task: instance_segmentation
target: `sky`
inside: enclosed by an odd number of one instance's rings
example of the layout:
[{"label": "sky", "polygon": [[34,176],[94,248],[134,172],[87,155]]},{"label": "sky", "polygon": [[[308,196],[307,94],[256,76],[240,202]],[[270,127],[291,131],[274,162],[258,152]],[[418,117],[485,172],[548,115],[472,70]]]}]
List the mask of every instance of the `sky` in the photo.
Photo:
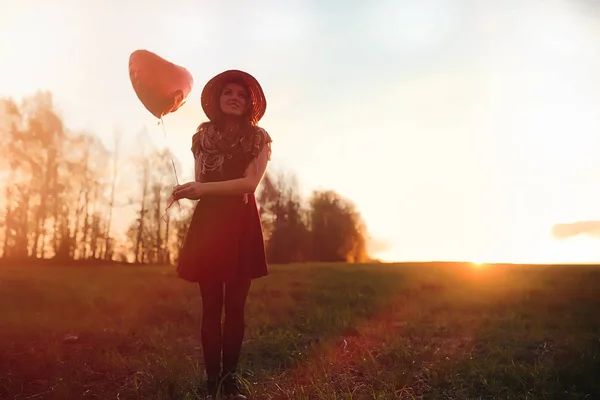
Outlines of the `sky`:
[{"label": "sky", "polygon": [[[117,127],[130,141],[144,126],[159,146],[168,146],[181,162],[180,180],[192,180],[194,167],[189,145],[196,125],[206,120],[199,99],[203,85],[214,75],[226,69],[243,69],[259,79],[267,96],[267,112],[259,124],[273,136],[273,159],[269,169],[294,171],[306,196],[314,189],[333,189],[354,202],[364,217],[373,240],[375,255],[385,260],[461,260],[483,262],[600,262],[600,114],[600,5],[585,0],[505,1],[477,0],[382,0],[367,2],[352,0],[220,1],[182,0],[158,1],[106,0],[0,0],[0,55],[0,96],[24,97],[40,89],[51,90],[69,128],[91,130],[112,146],[112,133]],[[189,70],[196,79],[188,103],[164,119],[167,138],[133,92],[127,69],[129,55],[136,49],[147,49]]]}]

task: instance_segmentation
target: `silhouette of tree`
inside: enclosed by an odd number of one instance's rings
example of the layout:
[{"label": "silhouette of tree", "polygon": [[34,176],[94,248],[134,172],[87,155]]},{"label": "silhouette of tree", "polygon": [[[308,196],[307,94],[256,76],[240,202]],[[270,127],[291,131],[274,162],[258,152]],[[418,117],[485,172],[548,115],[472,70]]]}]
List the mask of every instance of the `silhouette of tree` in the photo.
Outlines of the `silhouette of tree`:
[{"label": "silhouette of tree", "polygon": [[367,260],[366,243],[366,227],[360,215],[352,202],[333,191],[315,191],[310,200],[309,224],[313,248],[313,256],[315,260],[331,262],[363,262]]},{"label": "silhouette of tree", "polygon": [[110,230],[111,232],[113,212],[115,207],[115,195],[117,182],[119,175],[119,151],[121,136],[121,132],[115,130],[114,135],[114,149],[111,178],[111,182],[108,207],[108,213],[105,233],[104,236],[104,246],[102,256],[103,260],[111,260],[113,255],[114,250],[111,241]]},{"label": "silhouette of tree", "polygon": [[367,228],[353,203],[333,191],[315,191],[306,207],[302,200],[295,175],[280,173],[277,180],[267,173],[260,187],[258,199],[267,247],[267,256],[271,263],[285,263],[311,261],[342,262],[365,262],[368,258],[366,246]]},{"label": "silhouette of tree", "polygon": [[169,248],[170,256],[170,261],[175,264],[177,263],[179,256],[179,252],[184,242],[190,223],[195,203],[187,200],[181,200],[180,203],[182,212],[180,213],[177,205],[172,205],[177,211],[173,213],[174,217],[170,218],[170,231],[168,236],[170,245]]},{"label": "silhouette of tree", "polygon": [[307,227],[298,187],[298,183],[295,175],[281,173],[275,182],[269,177],[267,181],[270,190],[258,200],[264,201],[262,218],[267,226],[266,248],[269,261],[273,263],[285,263],[307,261],[310,257],[310,253]]},{"label": "silhouette of tree", "polygon": [[76,246],[75,257],[81,259],[100,258],[101,250],[104,246],[105,220],[104,216],[106,201],[104,194],[106,186],[107,167],[110,155],[98,138],[84,132],[74,137],[70,144],[73,150],[77,149],[78,156],[70,163],[70,169],[71,177],[76,179],[80,187],[74,230]]},{"label": "silhouette of tree", "polygon": [[[11,262],[54,258],[57,262],[66,263],[75,260],[110,260],[157,264],[176,263],[187,231],[195,202],[182,200],[171,207],[169,220],[162,219],[174,183],[170,152],[158,149],[151,143],[149,132],[143,131],[136,136],[136,147],[131,157],[124,157],[120,150],[120,131],[114,131],[114,149],[108,150],[98,136],[84,131],[73,132],[66,128],[49,91],[39,91],[18,103],[11,98],[0,99],[0,225],[0,257]],[[332,261],[361,262],[366,260],[366,227],[354,205],[333,191],[314,192],[308,201],[302,197],[296,175],[280,172],[276,177],[268,170],[257,193],[268,258],[271,263],[286,263],[312,261]],[[135,215],[125,231],[125,241],[113,237],[115,219],[120,219],[125,207]]]},{"label": "silhouette of tree", "polygon": [[[172,172],[171,155],[168,150],[159,151],[149,141],[147,132],[143,131],[135,142],[140,143],[139,150],[133,160],[138,167],[138,180],[140,196],[137,202],[139,206],[136,219],[128,231],[128,236],[132,244],[135,263],[167,263],[171,259],[169,242],[171,233],[170,224],[170,219],[164,220],[163,217],[173,184]],[[176,202],[172,207],[178,207]]]}]

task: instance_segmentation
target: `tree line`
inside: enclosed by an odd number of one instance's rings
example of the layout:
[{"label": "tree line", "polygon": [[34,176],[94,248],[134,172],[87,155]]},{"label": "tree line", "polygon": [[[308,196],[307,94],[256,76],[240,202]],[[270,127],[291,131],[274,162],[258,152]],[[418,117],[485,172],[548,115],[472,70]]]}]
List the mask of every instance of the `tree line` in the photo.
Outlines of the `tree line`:
[{"label": "tree line", "polygon": [[[69,130],[60,116],[50,92],[40,91],[18,102],[11,98],[0,99],[0,173],[3,179],[0,189],[0,261],[14,263],[46,260],[66,263],[74,261],[112,261],[142,264],[162,264],[175,263],[190,220],[194,202],[182,200],[172,206],[170,219],[163,218],[172,187],[171,155],[168,150],[157,150],[144,130],[137,135],[135,152],[127,152],[120,141],[120,135],[115,131],[113,149],[109,150],[98,137],[89,132]],[[352,202],[333,191],[315,191],[305,200],[301,195],[294,174],[279,173],[276,177],[269,169],[257,191],[257,198],[264,230],[268,260],[273,263],[324,261],[364,262],[368,259],[366,225]],[[123,235],[115,234],[115,222],[127,214],[133,216]],[[176,212],[180,206],[186,213]]]}]

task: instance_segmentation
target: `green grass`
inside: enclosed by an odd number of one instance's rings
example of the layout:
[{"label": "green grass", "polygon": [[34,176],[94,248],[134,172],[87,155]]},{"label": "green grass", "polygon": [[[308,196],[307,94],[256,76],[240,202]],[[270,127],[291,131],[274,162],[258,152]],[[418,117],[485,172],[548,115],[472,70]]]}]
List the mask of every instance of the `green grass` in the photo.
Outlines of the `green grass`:
[{"label": "green grass", "polygon": [[[272,267],[270,276],[254,282],[247,307],[247,331],[242,360],[246,386],[255,399],[593,399],[600,397],[600,267],[491,266],[477,269],[467,264],[373,265],[293,265]],[[201,302],[197,286],[177,279],[171,267],[125,267],[110,266],[88,268],[30,267],[0,268],[0,399],[201,399],[203,375],[200,341]]]}]

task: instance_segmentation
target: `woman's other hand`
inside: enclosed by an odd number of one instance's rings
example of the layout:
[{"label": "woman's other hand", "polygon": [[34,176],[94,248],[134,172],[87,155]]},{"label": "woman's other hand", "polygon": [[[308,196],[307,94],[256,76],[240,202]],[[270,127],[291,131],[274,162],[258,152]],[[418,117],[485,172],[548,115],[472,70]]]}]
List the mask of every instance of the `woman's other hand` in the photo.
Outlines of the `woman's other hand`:
[{"label": "woman's other hand", "polygon": [[182,198],[193,200],[198,200],[204,195],[203,188],[204,184],[200,182],[194,182],[190,182],[174,187],[172,194],[174,200],[178,200]]}]

